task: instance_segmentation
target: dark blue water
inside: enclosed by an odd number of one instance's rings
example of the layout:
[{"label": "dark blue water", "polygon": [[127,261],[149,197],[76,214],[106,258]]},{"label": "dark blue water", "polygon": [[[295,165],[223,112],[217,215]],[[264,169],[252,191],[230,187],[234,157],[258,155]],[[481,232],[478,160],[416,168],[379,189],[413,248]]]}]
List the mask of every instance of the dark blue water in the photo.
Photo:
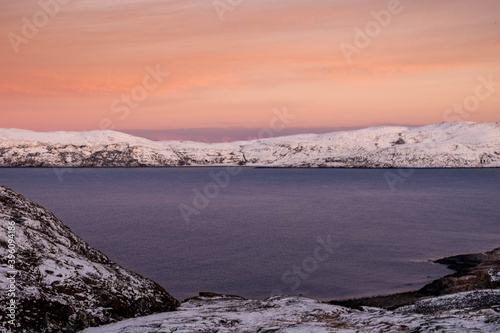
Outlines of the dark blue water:
[{"label": "dark blue water", "polygon": [[[225,168],[151,168],[147,169],[74,169],[70,171],[53,169],[0,169],[0,183],[10,187],[50,209],[76,233],[117,262],[157,281],[176,297],[180,299],[195,295],[201,290],[237,294],[248,297],[268,297],[273,291],[288,294],[301,294],[320,299],[334,299],[381,294],[417,288],[447,273],[448,269],[428,261],[443,256],[489,250],[500,245],[500,171],[491,169],[461,170],[417,170],[410,175],[396,171],[360,169],[244,169],[237,175],[220,178],[220,185],[215,186],[211,174],[225,172]],[[197,212],[190,215],[188,225],[179,208],[180,203]],[[318,236],[326,242],[329,236],[333,245],[327,251],[318,244]],[[209,198],[193,200],[196,192],[208,189]],[[389,186],[386,173],[391,171],[398,181]]]}]

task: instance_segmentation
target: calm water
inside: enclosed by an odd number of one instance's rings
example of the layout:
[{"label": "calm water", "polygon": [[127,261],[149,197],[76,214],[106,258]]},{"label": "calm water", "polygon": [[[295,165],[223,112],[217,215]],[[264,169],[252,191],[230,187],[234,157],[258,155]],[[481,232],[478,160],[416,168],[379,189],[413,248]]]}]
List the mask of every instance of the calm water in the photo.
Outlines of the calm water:
[{"label": "calm water", "polygon": [[[208,202],[198,199],[199,214],[191,216],[190,223],[185,223],[178,204],[192,207],[196,189],[203,191],[205,186],[213,181],[210,174],[224,172],[225,168],[150,168],[146,169],[74,169],[70,171],[49,169],[0,169],[0,182],[49,208],[76,233],[117,262],[157,281],[179,300],[194,295],[200,290],[237,294],[248,297],[266,297],[276,290],[289,294],[301,294],[320,299],[333,299],[380,294],[417,288],[447,273],[447,269],[428,261],[442,256],[489,250],[500,245],[500,171],[491,169],[475,170],[417,170],[390,189],[385,176],[387,170],[311,169],[244,169],[240,174],[230,177],[230,184],[222,188],[209,187],[211,197]],[[329,253],[318,248],[317,237],[328,238],[338,245]],[[321,261],[314,259],[315,250]]]}]

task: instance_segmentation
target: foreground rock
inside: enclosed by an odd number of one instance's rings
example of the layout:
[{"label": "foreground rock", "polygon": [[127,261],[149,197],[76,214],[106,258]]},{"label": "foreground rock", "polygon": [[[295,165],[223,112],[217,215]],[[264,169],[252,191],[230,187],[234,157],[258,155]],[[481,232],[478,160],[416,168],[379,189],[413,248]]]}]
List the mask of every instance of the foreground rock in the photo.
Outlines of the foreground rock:
[{"label": "foreground rock", "polygon": [[[198,333],[207,332],[230,333],[291,333],[310,332],[314,333],[337,332],[490,332],[500,332],[500,307],[468,307],[470,299],[483,298],[488,296],[500,298],[500,291],[489,291],[475,296],[470,292],[434,298],[420,304],[418,308],[438,306],[447,310],[422,313],[416,308],[408,307],[392,311],[374,308],[366,308],[362,311],[318,302],[311,299],[296,297],[274,297],[264,300],[246,300],[241,298],[219,296],[194,298],[183,303],[177,312],[160,314],[122,321],[118,323],[85,330],[84,333]],[[467,309],[454,310],[458,304]]]},{"label": "foreground rock", "polygon": [[[4,332],[1,327],[14,332],[74,332],[90,326],[102,325],[127,318],[174,310],[179,306],[179,302],[173,298],[160,286],[152,281],[121,267],[93,248],[77,236],[51,213],[39,205],[0,185],[0,286],[2,293],[0,307],[0,331]],[[14,267],[9,261],[8,254],[9,239],[15,242]],[[11,298],[16,302],[15,318],[9,317],[10,312],[8,307]],[[11,283],[16,283],[15,297],[7,294]],[[9,234],[9,228],[15,223],[15,232]],[[13,267],[17,274],[10,274]]]},{"label": "foreground rock", "polygon": [[413,128],[403,127],[377,127],[360,130],[336,132],[318,135],[314,134],[281,137],[259,140],[212,144],[189,142],[166,141],[162,142],[148,140],[113,131],[38,133],[24,130],[0,129],[0,166],[7,167],[128,167],[151,166],[202,166],[206,165],[284,167],[340,167],[387,168],[500,167],[500,123],[447,122],[434,125]]},{"label": "foreground rock", "polygon": [[[492,251],[484,253],[460,255],[440,259],[434,262],[446,265],[457,272],[434,281],[417,291],[401,293],[390,295],[348,300],[344,301],[331,301],[331,304],[346,306],[359,309],[363,306],[368,306],[389,309],[393,309],[410,304],[426,299],[432,296],[438,296],[468,291],[488,289],[500,289],[500,247]],[[490,298],[486,297],[480,301],[483,306],[488,306],[500,304],[500,299],[494,297]]]},{"label": "foreground rock", "polygon": [[84,333],[173,333],[213,332],[226,333],[239,332],[266,333],[275,332],[284,333],[307,332],[493,332],[500,332],[500,248],[486,253],[455,256],[437,260],[457,272],[428,284],[418,291],[385,296],[325,303],[301,297],[276,296],[263,300],[249,300],[236,296],[228,296],[206,292],[184,301],[176,313],[167,313],[127,320],[118,323],[85,330]]}]

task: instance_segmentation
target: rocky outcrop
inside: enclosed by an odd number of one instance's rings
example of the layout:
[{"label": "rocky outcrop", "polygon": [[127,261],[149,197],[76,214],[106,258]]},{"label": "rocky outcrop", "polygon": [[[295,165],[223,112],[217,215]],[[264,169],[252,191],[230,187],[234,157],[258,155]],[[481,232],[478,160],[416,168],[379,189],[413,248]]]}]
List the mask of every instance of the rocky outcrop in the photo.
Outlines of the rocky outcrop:
[{"label": "rocky outcrop", "polygon": [[[390,295],[340,301],[332,301],[329,303],[358,309],[364,306],[370,306],[388,309],[394,309],[411,304],[428,304],[423,301],[431,297],[438,296],[449,295],[464,292],[484,290],[500,289],[500,247],[492,251],[484,253],[458,255],[437,260],[434,262],[446,265],[456,272],[436,280],[426,285],[417,291],[411,292],[399,293]],[[469,307],[483,307],[495,305],[500,305],[500,298],[499,294],[495,294],[487,296],[474,298],[473,296],[481,295],[477,292],[471,294],[467,303]],[[421,306],[419,308],[428,310],[431,306]]]},{"label": "rocky outcrop", "polygon": [[320,302],[303,297],[283,296],[276,296],[261,300],[249,300],[241,297],[208,292],[204,292],[183,302],[176,313],[168,313],[123,321],[118,323],[85,330],[84,333],[127,333],[202,332],[273,332],[277,333],[296,332],[371,332],[500,332],[500,327],[500,248],[486,253],[455,256],[436,261],[447,265],[456,272],[434,282],[415,292],[345,301]]},{"label": "rocky outcrop", "polygon": [[460,292],[484,289],[500,289],[500,247],[492,251],[484,253],[460,255],[445,258],[437,260],[436,263],[447,265],[449,269],[456,271],[456,273],[447,276],[431,283],[422,288],[422,292],[432,295],[440,295],[451,294]]},{"label": "rocky outcrop", "polygon": [[101,325],[124,319],[156,313],[175,310],[180,304],[160,286],[154,282],[117,265],[76,235],[50,212],[6,187],[0,186],[0,287],[3,291],[0,306],[0,325],[11,332],[74,332],[88,327]]},{"label": "rocky outcrop", "polygon": [[[432,298],[412,307],[407,307],[393,311],[374,308],[365,308],[361,310],[354,310],[343,307],[332,305],[301,297],[277,296],[261,300],[249,300],[231,296],[202,296],[186,300],[176,313],[167,313],[122,321],[118,323],[88,329],[81,333],[153,333],[178,332],[271,333],[313,332],[330,333],[342,333],[404,332],[412,333],[421,332],[481,332],[496,333],[500,331],[500,319],[498,307],[472,308],[468,305],[474,304],[487,297],[500,298],[500,291],[468,292]],[[437,309],[443,310],[430,312],[422,309]]]},{"label": "rocky outcrop", "polygon": [[240,142],[209,144],[205,143],[169,141],[152,141],[113,131],[75,132],[62,132],[40,133],[20,130],[0,129],[0,167],[123,167],[168,166],[219,166],[290,167],[328,167],[387,168],[500,167],[500,123],[447,122],[434,125],[413,128],[403,127],[377,127],[360,130],[319,134],[298,135]]}]

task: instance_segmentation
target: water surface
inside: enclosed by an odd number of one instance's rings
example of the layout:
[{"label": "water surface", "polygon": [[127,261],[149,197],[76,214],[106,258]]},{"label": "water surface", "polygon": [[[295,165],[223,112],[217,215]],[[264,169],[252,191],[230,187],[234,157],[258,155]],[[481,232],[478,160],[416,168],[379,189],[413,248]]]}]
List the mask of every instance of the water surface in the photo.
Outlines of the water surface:
[{"label": "water surface", "polygon": [[[411,175],[404,173],[392,190],[386,179],[388,171],[398,176],[398,170],[356,169],[259,169],[245,168],[238,174],[216,187],[212,175],[225,172],[225,168],[112,168],[108,169],[44,169],[0,169],[0,184],[8,186],[50,209],[78,235],[119,263],[157,281],[179,300],[195,295],[201,290],[235,294],[247,297],[266,297],[277,291],[287,294],[301,294],[323,300],[374,295],[415,289],[449,272],[446,268],[428,261],[443,256],[489,250],[500,245],[500,171],[492,169],[415,170]],[[337,245],[331,253],[322,250],[318,252],[323,261],[313,260],[319,237],[325,240],[329,237]],[[181,204],[200,211],[186,222],[179,208]],[[203,192],[205,187],[211,192],[208,201],[195,196],[198,191]],[[300,267],[300,272],[293,273],[294,266]]]}]

